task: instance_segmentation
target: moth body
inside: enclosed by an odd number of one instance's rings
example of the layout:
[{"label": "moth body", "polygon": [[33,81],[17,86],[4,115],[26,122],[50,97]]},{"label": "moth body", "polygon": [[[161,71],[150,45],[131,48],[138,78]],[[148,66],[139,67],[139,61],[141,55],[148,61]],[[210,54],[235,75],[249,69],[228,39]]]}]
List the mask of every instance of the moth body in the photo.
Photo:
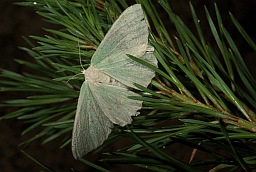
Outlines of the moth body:
[{"label": "moth body", "polygon": [[89,83],[94,84],[104,84],[113,85],[126,88],[128,87],[126,86],[117,80],[110,76],[100,70],[96,68],[92,65],[89,65],[91,66],[81,72],[84,74],[85,78]]}]

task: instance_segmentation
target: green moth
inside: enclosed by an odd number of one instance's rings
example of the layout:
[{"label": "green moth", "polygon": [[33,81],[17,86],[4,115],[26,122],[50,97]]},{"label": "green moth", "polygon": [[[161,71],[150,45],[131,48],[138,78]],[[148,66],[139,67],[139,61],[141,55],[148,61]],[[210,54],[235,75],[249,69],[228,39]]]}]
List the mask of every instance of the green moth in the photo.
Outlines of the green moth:
[{"label": "green moth", "polygon": [[75,159],[79,158],[103,144],[103,143],[108,137],[115,124],[122,126],[132,123],[132,116],[139,114],[138,110],[142,107],[142,101],[133,100],[128,98],[128,96],[140,96],[130,90],[133,88],[136,89],[133,83],[138,83],[146,88],[155,74],[152,70],[130,59],[126,54],[129,54],[142,59],[156,66],[157,66],[157,60],[153,54],[154,48],[148,44],[148,38],[149,32],[142,8],[140,4],[136,4],[126,9],[119,17],[108,32],[92,57],[90,66],[85,70],[83,72],[85,79],[80,90],[72,137],[72,152]]}]

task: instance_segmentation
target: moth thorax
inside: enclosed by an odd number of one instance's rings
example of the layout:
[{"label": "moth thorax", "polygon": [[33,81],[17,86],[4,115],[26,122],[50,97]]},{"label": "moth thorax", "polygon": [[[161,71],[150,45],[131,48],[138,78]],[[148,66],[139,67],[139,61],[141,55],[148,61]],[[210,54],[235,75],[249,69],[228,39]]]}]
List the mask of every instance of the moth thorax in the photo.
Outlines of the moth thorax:
[{"label": "moth thorax", "polygon": [[86,80],[87,80],[91,83],[105,83],[110,85],[114,85],[126,87],[126,86],[121,83],[115,79],[111,77],[105,73],[98,69],[92,66],[89,67],[81,73],[85,74],[84,75]]}]

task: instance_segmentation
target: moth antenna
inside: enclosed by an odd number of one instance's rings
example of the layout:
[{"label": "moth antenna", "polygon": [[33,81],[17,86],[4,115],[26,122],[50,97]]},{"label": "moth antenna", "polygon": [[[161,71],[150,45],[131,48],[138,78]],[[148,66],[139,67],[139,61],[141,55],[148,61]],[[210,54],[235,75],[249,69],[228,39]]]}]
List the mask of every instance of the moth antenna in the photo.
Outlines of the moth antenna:
[{"label": "moth antenna", "polygon": [[78,42],[78,49],[79,59],[80,65],[83,70],[85,70],[82,64],[81,53],[79,41]]},{"label": "moth antenna", "polygon": [[[79,61],[80,65],[83,70],[85,70],[82,64],[81,56],[80,45],[78,40],[78,47]],[[76,74],[68,79],[66,82],[67,83],[78,75],[82,74],[83,73],[80,73]]]},{"label": "moth antenna", "polygon": [[83,73],[79,73],[71,77],[66,81],[67,83],[72,79],[76,77],[76,76],[81,74]]}]

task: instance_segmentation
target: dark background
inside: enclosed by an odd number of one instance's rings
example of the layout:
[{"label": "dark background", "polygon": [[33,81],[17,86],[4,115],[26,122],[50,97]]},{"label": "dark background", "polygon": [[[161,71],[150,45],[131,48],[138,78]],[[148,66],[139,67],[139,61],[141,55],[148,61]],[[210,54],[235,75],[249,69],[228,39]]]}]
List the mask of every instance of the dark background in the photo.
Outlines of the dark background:
[{"label": "dark background", "polygon": [[[69,147],[60,150],[57,142],[48,143],[45,145],[41,145],[40,142],[36,142],[27,147],[18,147],[18,144],[29,136],[20,136],[25,127],[22,121],[11,119],[13,120],[0,120],[0,171],[8,172],[19,171],[41,171],[41,168],[21,153],[19,149],[24,149],[29,153],[48,165],[57,171],[71,171],[70,167],[77,167],[77,169],[89,170],[89,169],[72,158],[71,151]],[[8,69],[21,73],[24,69],[23,67],[16,64],[12,59],[30,59],[30,57],[25,53],[17,48],[19,46],[28,46],[22,37],[23,36],[27,37],[30,35],[44,35],[44,32],[42,28],[53,28],[55,27],[46,22],[39,16],[35,12],[32,8],[18,6],[13,4],[15,2],[20,2],[16,0],[0,0],[0,68]],[[249,49],[239,35],[229,18],[228,11],[231,11],[252,38],[255,40],[256,36],[256,25],[255,27],[256,19],[255,14],[256,4],[255,0],[240,1],[234,0],[223,0],[217,2],[221,12],[224,22],[231,33],[233,38],[236,42],[245,60],[253,74],[255,73],[255,52]],[[213,40],[210,31],[205,21],[203,4],[205,4],[213,15],[214,6],[211,0],[194,0],[193,3],[202,25],[203,29],[209,42]],[[188,26],[192,26],[192,19],[187,0],[174,1],[170,1],[175,12],[182,17]],[[0,100],[8,99],[15,94],[5,94],[1,93]],[[0,115],[3,115],[12,110],[0,108]],[[185,156],[185,152],[178,151],[174,154],[181,154],[177,156]],[[96,158],[91,155],[91,159]]]}]

